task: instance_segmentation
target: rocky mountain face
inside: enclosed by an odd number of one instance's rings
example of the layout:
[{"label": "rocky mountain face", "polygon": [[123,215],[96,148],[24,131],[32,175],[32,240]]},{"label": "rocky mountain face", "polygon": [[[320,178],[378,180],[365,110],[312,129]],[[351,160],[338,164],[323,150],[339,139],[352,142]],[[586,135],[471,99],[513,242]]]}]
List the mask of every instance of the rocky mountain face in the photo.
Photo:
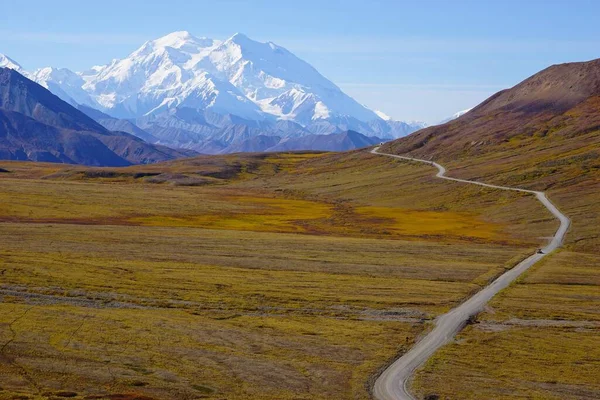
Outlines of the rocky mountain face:
[{"label": "rocky mountain face", "polygon": [[280,141],[278,144],[270,148],[269,151],[287,151],[297,148],[301,148],[309,150],[330,151],[346,151],[371,146],[380,143],[382,139],[371,136],[366,136],[354,131],[347,131],[338,134],[320,135],[314,134],[296,138],[292,138]]},{"label": "rocky mountain face", "polygon": [[69,163],[99,166],[122,166],[140,163],[149,163],[169,160],[192,154],[146,143],[140,139],[127,133],[110,131],[90,117],[63,101],[46,89],[25,77],[13,69],[0,67],[0,159],[23,160]]},{"label": "rocky mountain face", "polygon": [[[78,73],[62,68],[43,68],[26,75],[74,106],[102,112],[113,120],[102,118],[111,129],[122,126],[113,119],[125,120],[141,129],[145,134],[130,126],[128,132],[164,145],[198,150],[210,148],[212,143],[221,143],[220,147],[225,148],[255,136],[277,136],[283,139],[301,136],[340,133],[350,130],[369,136],[392,138],[401,137],[421,128],[423,124],[394,121],[360,104],[323,76],[313,67],[284,48],[273,43],[260,43],[238,33],[224,41],[196,37],[187,32],[175,32],[158,39],[147,42],[127,57]],[[7,58],[0,58],[9,67],[13,66],[25,73],[17,63]]]},{"label": "rocky mountain face", "polygon": [[0,68],[9,68],[18,71],[23,71],[22,67],[18,63],[7,56],[0,54]]}]

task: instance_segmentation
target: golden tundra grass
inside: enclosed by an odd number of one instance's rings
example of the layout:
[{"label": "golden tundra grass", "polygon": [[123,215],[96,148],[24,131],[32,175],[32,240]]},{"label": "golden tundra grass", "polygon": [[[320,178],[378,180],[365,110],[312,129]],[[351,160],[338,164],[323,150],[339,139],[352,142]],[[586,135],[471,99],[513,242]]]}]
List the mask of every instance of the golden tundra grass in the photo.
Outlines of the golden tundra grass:
[{"label": "golden tundra grass", "polygon": [[[571,242],[567,247],[534,267],[516,283],[492,300],[485,313],[479,316],[479,323],[469,327],[458,336],[457,342],[440,350],[418,374],[412,387],[421,395],[436,394],[441,399],[478,399],[482,397],[498,399],[526,398],[539,399],[597,399],[600,395],[600,255],[576,250],[579,245]],[[585,246],[590,246],[591,240],[584,240]]]},{"label": "golden tundra grass", "polygon": [[431,177],[431,169],[357,152],[340,155],[315,153],[205,157],[157,165],[113,169],[3,162],[0,166],[10,172],[0,176],[0,398],[49,398],[56,397],[130,399],[367,399],[370,380],[384,364],[408,348],[427,327],[430,319],[457,304],[535,248],[556,225],[531,197],[441,182]]},{"label": "golden tundra grass", "polygon": [[562,251],[533,268],[520,280],[493,300],[478,322],[460,333],[455,343],[440,350],[418,374],[412,386],[421,395],[438,395],[440,399],[477,399],[481,398],[508,399],[520,398],[543,399],[595,399],[600,397],[600,281],[600,256]]},{"label": "golden tundra grass", "polygon": [[471,178],[547,191],[549,196],[573,221],[564,247],[535,266],[513,285],[493,299],[486,311],[479,316],[479,323],[469,327],[459,335],[456,342],[442,349],[417,375],[412,387],[420,395],[436,396],[440,399],[518,398],[539,399],[600,399],[600,237],[597,230],[600,225],[600,156],[598,152],[598,132],[593,130],[574,137],[555,138],[542,141],[535,135],[500,144],[493,152],[466,160],[449,161],[450,176]]}]

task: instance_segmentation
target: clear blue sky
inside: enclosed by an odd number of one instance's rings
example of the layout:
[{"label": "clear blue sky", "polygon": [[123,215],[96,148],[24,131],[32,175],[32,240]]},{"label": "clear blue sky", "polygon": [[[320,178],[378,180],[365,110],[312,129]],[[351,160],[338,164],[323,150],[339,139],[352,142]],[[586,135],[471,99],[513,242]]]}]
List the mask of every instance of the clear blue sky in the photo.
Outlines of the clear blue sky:
[{"label": "clear blue sky", "polygon": [[400,119],[414,119],[434,122],[457,111],[474,105],[499,89],[511,86],[546,66],[560,62],[589,60],[600,57],[600,0],[550,0],[409,1],[305,0],[285,1],[238,0],[186,1],[179,0],[25,1],[10,0],[3,3],[0,18],[0,53],[5,53],[28,69],[51,65],[80,70],[127,55],[145,41],[176,30],[187,30],[196,35],[224,39],[236,32],[242,32],[257,40],[274,42],[284,46],[310,63],[362,103]]}]

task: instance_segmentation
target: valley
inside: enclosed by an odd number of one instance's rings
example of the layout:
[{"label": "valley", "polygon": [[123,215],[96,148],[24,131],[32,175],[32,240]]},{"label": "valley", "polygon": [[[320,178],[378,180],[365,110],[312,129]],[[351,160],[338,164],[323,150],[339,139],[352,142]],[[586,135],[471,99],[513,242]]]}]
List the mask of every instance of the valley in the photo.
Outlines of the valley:
[{"label": "valley", "polygon": [[[0,54],[0,400],[349,400],[477,400],[481,399],[590,400],[600,397],[600,61],[594,52],[597,6],[546,1],[543,6],[522,2],[437,3],[433,8],[410,2],[281,5],[251,2],[189,2],[153,10],[153,2],[71,7],[34,2],[25,8],[8,4],[3,10],[1,48],[15,58]],[[196,36],[184,29],[198,26],[212,37]],[[235,32],[241,27],[257,39]],[[294,48],[295,54],[267,37]]]},{"label": "valley", "polygon": [[[109,396],[153,398],[369,398],[369,382],[393,355],[407,350],[418,336],[429,329],[429,321],[462,301],[539,246],[536,236],[549,235],[555,227],[552,219],[527,196],[437,182],[428,169],[361,152],[343,154],[316,153],[209,157],[112,170],[53,164],[2,163],[2,205],[2,321],[8,328],[4,333],[2,396],[38,396],[42,393],[72,392],[76,397]],[[156,184],[151,170],[174,178]],[[196,178],[188,187],[183,173]],[[229,162],[243,164],[231,172]],[[8,199],[20,199],[12,207]]]}]

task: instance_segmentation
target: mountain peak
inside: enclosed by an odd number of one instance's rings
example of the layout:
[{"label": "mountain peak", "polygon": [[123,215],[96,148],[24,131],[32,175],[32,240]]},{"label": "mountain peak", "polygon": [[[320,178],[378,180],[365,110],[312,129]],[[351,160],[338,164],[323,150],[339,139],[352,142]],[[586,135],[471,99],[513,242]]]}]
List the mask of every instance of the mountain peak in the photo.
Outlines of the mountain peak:
[{"label": "mountain peak", "polygon": [[51,80],[58,83],[65,83],[69,81],[72,81],[77,84],[82,85],[83,81],[81,77],[67,68],[44,67],[34,71],[30,76],[34,78],[33,80],[39,83]]},{"label": "mountain peak", "polygon": [[0,67],[3,67],[11,69],[18,71],[22,71],[22,68],[20,64],[13,60],[9,57],[5,55],[0,53]]},{"label": "mountain peak", "polygon": [[239,32],[237,32],[233,35],[232,35],[231,39],[241,39],[241,40],[245,39],[249,39],[249,38],[246,34]]},{"label": "mountain peak", "polygon": [[176,31],[160,37],[151,42],[173,43],[189,41],[193,41],[197,39],[197,38],[187,31]]},{"label": "mountain peak", "polygon": [[442,120],[438,123],[435,125],[441,125],[459,118],[473,109],[473,107],[454,113],[453,115]]},{"label": "mountain peak", "polygon": [[346,94],[309,64],[284,48],[273,43],[256,41],[241,33],[236,33],[224,42],[196,36],[187,31],[176,31],[147,42],[123,59],[116,59],[106,65],[76,74],[67,70],[45,69],[36,71],[32,76],[34,80],[71,104],[89,106],[119,118],[142,118],[158,115],[175,108],[186,108],[225,115],[234,115],[252,124],[259,122],[267,124],[279,120],[293,121],[296,125],[283,129],[298,132],[329,133],[350,129],[381,136],[396,137],[412,128],[397,121],[383,120],[375,113]]},{"label": "mountain peak", "polygon": [[591,96],[600,96],[600,58],[586,62],[576,62],[553,65],[541,71],[510,89],[500,93],[473,109],[473,113],[498,109],[519,109],[525,112],[536,112],[542,109],[546,109],[555,111],[561,109],[566,110]]},{"label": "mountain peak", "polygon": [[183,30],[181,31],[176,31],[169,34],[164,37],[168,37],[167,36],[175,37],[183,39],[188,39],[193,37],[193,35],[188,31]]},{"label": "mountain peak", "polygon": [[51,125],[60,123],[62,128],[84,131],[92,131],[105,133],[106,129],[93,120],[66,103],[37,83],[27,78],[11,68],[0,68],[0,108],[20,113],[30,117],[37,116],[38,121],[43,118],[47,118],[41,122]]},{"label": "mountain peak", "polygon": [[236,33],[227,40],[227,42],[231,42],[235,43],[239,45],[250,44],[257,43],[257,42],[251,39],[246,35],[240,32]]},{"label": "mountain peak", "polygon": [[176,31],[151,41],[145,43],[137,52],[142,54],[168,48],[172,48],[193,54],[201,52],[202,49],[214,46],[217,42],[212,39],[204,37],[197,37],[186,31]]}]

